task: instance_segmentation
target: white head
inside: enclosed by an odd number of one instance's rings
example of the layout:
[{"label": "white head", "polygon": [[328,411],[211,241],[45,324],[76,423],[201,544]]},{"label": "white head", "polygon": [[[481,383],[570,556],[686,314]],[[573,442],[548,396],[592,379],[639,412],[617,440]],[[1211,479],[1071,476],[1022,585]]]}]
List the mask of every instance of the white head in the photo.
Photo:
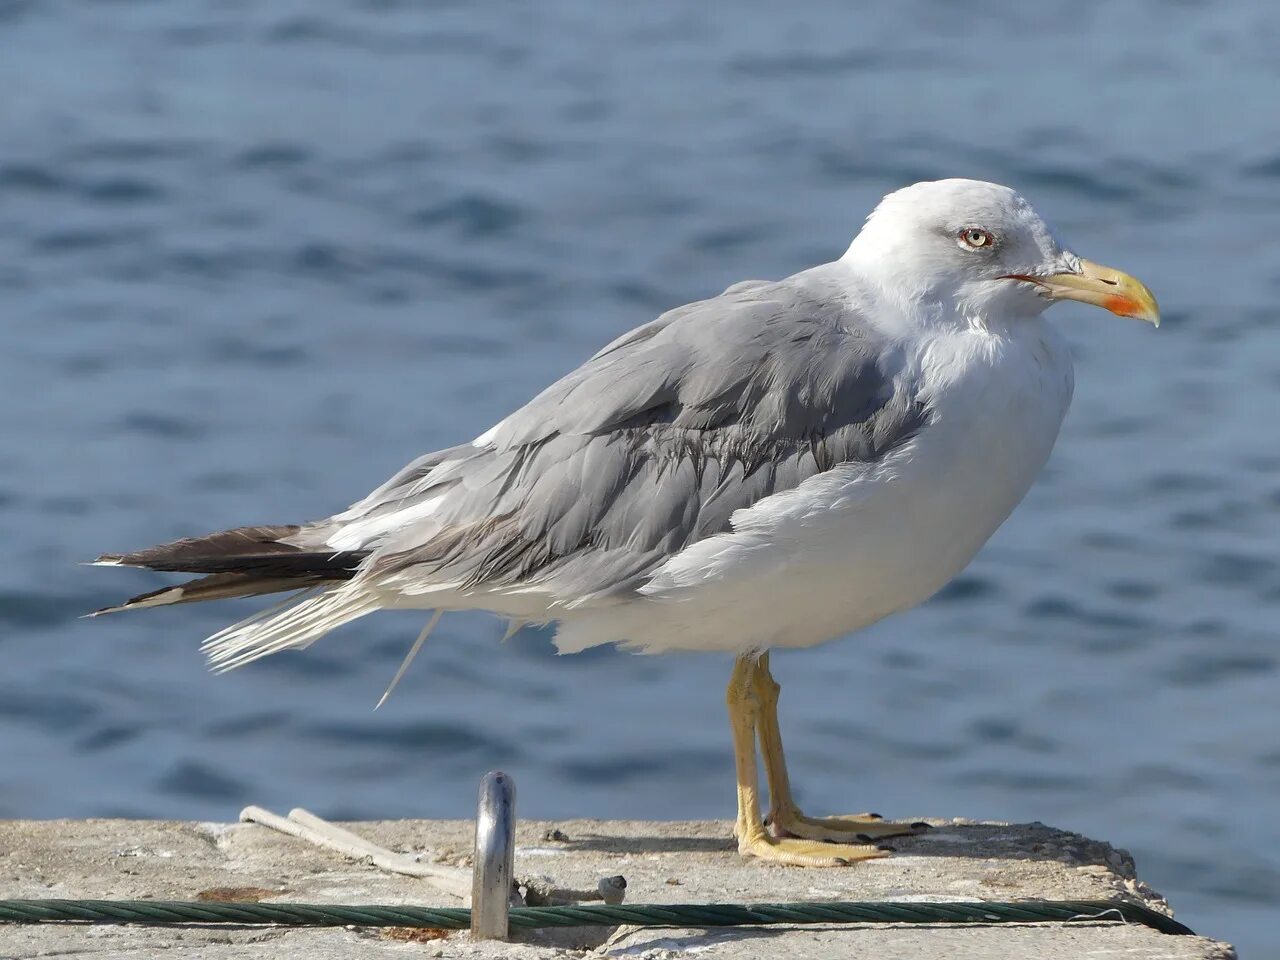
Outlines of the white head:
[{"label": "white head", "polygon": [[864,280],[904,306],[944,311],[948,315],[983,321],[996,317],[1011,319],[1036,316],[1056,299],[1074,299],[1102,306],[1119,315],[1137,317],[1158,324],[1158,308],[1150,290],[1125,273],[1084,260],[1065,248],[1052,229],[1019,194],[1005,186],[973,180],[953,179],[918,183],[889,194],[877,206],[843,258]]}]

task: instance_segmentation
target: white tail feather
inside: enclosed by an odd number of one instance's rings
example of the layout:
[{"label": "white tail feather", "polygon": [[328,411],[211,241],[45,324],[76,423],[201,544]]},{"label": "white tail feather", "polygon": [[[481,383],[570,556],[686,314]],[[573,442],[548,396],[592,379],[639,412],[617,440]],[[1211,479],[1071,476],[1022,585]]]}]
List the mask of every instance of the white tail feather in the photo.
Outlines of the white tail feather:
[{"label": "white tail feather", "polygon": [[200,649],[208,656],[211,668],[217,672],[225,672],[263,657],[286,649],[305,648],[321,636],[341,625],[378,609],[383,604],[375,595],[345,585],[315,595],[292,599],[283,610],[277,605],[221,630],[205,640]]},{"label": "white tail feather", "polygon": [[382,696],[376,705],[375,710],[381,707],[389,697],[419,652],[428,637],[438,622],[443,612],[443,609],[436,609],[414,642]]}]

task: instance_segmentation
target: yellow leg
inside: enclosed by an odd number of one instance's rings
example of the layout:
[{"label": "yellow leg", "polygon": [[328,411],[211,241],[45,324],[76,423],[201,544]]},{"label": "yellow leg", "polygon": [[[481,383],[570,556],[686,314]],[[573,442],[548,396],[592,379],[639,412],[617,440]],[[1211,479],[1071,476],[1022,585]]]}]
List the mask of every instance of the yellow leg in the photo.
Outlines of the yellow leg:
[{"label": "yellow leg", "polygon": [[802,866],[842,866],[855,861],[886,856],[889,852],[873,844],[837,844],[808,839],[791,838],[775,839],[766,832],[760,811],[756,759],[756,729],[760,706],[754,679],[756,664],[753,658],[741,657],[736,661],[726,694],[726,698],[733,736],[737,781],[737,818],[735,829],[740,854],[786,864]]},{"label": "yellow leg", "polygon": [[917,834],[929,829],[926,823],[903,824],[884,821],[878,814],[861,813],[829,818],[814,818],[803,815],[794,801],[785,762],[777,713],[777,706],[780,687],[769,670],[769,657],[767,653],[760,657],[753,674],[753,688],[759,705],[757,725],[760,743],[770,794],[770,823],[780,835],[799,837],[811,840],[842,842],[872,842],[881,838]]}]

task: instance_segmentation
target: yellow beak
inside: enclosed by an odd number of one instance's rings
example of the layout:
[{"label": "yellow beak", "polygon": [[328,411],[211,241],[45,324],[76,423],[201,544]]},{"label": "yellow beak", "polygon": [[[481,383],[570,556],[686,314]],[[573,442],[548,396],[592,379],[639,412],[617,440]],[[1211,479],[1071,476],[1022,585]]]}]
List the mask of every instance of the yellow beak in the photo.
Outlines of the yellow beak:
[{"label": "yellow beak", "polygon": [[1038,285],[1042,295],[1052,300],[1069,299],[1100,306],[1117,315],[1144,320],[1158,327],[1160,321],[1158,304],[1152,292],[1142,283],[1130,275],[1116,269],[1080,259],[1080,273],[1064,273],[1045,276],[1011,275],[1009,279],[1018,279]]}]

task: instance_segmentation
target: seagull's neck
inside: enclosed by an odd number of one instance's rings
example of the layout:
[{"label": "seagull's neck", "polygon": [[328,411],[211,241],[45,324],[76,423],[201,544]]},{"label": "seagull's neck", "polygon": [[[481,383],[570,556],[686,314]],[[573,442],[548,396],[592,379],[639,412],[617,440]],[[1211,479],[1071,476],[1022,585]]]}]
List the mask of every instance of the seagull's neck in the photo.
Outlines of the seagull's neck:
[{"label": "seagull's neck", "polygon": [[864,264],[847,254],[841,259],[819,268],[839,286],[849,303],[858,310],[866,322],[888,335],[898,337],[918,337],[929,333],[974,326],[974,318],[965,317],[956,309],[955,300],[908,277],[898,277],[874,264]]}]

